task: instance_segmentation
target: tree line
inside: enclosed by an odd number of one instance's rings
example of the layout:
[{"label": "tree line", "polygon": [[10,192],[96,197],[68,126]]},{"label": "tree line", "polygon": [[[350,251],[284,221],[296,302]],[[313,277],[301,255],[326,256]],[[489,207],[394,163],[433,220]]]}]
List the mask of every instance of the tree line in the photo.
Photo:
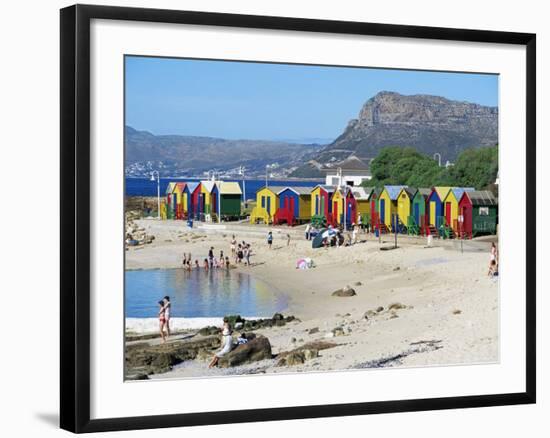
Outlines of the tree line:
[{"label": "tree line", "polygon": [[473,187],[478,190],[490,190],[497,195],[498,186],[494,185],[498,172],[498,145],[486,147],[466,149],[459,154],[455,163],[448,167],[440,167],[434,159],[425,155],[410,147],[389,147],[383,148],[370,164],[372,179],[362,184],[367,187],[389,185],[405,185],[415,187],[449,186],[466,187]]}]

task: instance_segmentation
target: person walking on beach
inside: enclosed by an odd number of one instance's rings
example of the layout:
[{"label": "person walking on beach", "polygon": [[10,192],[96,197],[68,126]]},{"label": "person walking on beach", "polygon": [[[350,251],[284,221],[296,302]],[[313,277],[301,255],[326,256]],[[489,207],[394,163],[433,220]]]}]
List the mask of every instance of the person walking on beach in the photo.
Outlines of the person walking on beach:
[{"label": "person walking on beach", "polygon": [[170,297],[166,295],[163,299],[164,305],[164,307],[165,325],[167,336],[170,336],[170,318],[171,306]]},{"label": "person walking on beach", "polygon": [[159,319],[159,328],[163,344],[164,343],[166,342],[166,338],[164,330],[166,324],[165,311],[165,304],[163,300],[162,300],[158,302],[159,307],[159,311],[158,315]]},{"label": "person walking on beach", "polygon": [[272,247],[273,240],[273,236],[271,231],[269,231],[268,234],[267,239],[267,243],[270,250]]},{"label": "person walking on beach", "polygon": [[358,214],[358,226],[362,231],[364,227],[363,228],[363,223],[361,214]]},{"label": "person walking on beach", "polygon": [[290,244],[291,239],[291,235],[287,233],[287,246],[291,245]]},{"label": "person walking on beach", "polygon": [[309,223],[306,225],[305,232],[305,236],[306,240],[310,241],[310,237],[311,225]]},{"label": "person walking on beach", "polygon": [[232,237],[232,238],[230,246],[231,250],[232,257],[233,256],[235,256],[237,245],[237,241],[234,234]]}]

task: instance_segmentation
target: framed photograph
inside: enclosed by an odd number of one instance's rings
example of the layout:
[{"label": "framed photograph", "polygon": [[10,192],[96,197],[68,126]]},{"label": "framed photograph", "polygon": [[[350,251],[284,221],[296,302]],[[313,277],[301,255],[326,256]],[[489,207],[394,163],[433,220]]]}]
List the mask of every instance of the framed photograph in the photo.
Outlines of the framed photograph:
[{"label": "framed photograph", "polygon": [[61,427],[75,433],[535,403],[535,216],[535,34],[194,12],[78,5],[61,11]]}]

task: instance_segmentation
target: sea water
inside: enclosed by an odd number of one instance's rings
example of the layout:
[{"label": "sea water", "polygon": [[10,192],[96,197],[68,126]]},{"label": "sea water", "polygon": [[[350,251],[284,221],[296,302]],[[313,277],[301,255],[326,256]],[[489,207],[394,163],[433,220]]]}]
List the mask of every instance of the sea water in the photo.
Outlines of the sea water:
[{"label": "sea water", "polygon": [[[125,190],[127,196],[157,196],[157,182],[146,178],[128,178],[125,179]],[[274,186],[296,186],[313,187],[319,184],[323,184],[325,180],[310,180],[306,181],[284,180],[270,180],[267,184]],[[255,198],[256,191],[265,186],[265,180],[246,180],[246,195],[247,199]],[[161,196],[164,196],[165,191],[169,183],[173,181],[186,181],[195,182],[200,180],[190,178],[160,178],[160,190]],[[243,191],[243,180],[226,180],[238,183]]]},{"label": "sea water", "polygon": [[171,318],[220,318],[226,315],[236,315],[260,317],[271,317],[274,313],[282,311],[287,307],[287,297],[268,284],[247,274],[225,269],[194,269],[190,271],[182,269],[155,269],[151,270],[131,270],[125,272],[125,318],[157,318],[159,309],[158,302],[166,295],[170,297],[171,305]]}]

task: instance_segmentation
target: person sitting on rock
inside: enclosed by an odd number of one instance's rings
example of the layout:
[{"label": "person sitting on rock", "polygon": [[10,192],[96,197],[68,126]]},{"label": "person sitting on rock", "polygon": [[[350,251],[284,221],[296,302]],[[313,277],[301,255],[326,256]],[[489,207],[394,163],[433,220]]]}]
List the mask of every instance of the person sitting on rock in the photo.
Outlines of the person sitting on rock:
[{"label": "person sitting on rock", "polygon": [[248,343],[248,339],[246,333],[241,333],[239,337],[237,339],[237,345],[242,345]]},{"label": "person sitting on rock", "polygon": [[233,343],[231,327],[227,319],[228,318],[224,318],[224,324],[222,334],[222,346],[221,350],[216,353],[209,364],[209,369],[217,365],[220,357],[222,357],[229,353],[233,348]]}]

